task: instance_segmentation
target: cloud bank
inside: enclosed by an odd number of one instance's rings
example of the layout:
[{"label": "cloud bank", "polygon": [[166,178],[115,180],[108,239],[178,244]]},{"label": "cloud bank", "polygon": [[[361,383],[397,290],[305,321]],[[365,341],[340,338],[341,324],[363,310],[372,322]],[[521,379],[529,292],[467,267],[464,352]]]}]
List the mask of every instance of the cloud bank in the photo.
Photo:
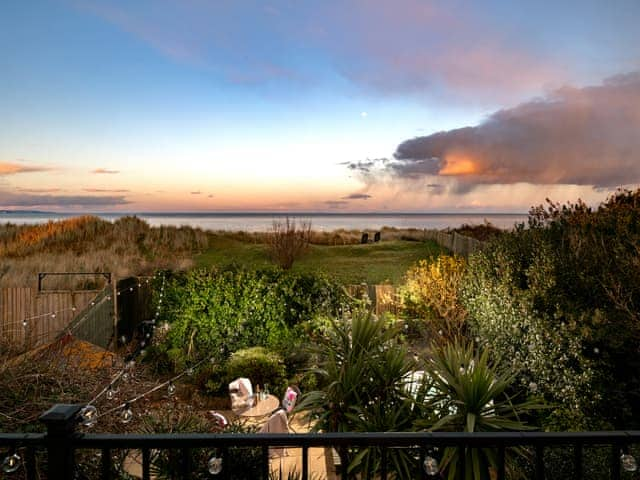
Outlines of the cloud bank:
[{"label": "cloud bank", "polygon": [[17,174],[20,173],[39,172],[51,170],[49,168],[38,166],[31,166],[15,162],[0,162],[0,176]]},{"label": "cloud bank", "polygon": [[4,191],[0,191],[0,204],[3,208],[10,207],[100,207],[120,205],[124,205],[130,203],[124,196],[101,196],[79,195],[36,195],[24,193],[15,193]]},{"label": "cloud bank", "polygon": [[[393,161],[384,164],[377,162],[378,170],[400,179],[423,180],[437,191],[442,190],[441,183],[452,185],[459,191],[468,191],[479,185],[524,183],[589,185],[598,188],[603,188],[640,183],[640,71],[606,79],[601,85],[581,88],[565,87],[544,98],[526,102],[515,107],[495,112],[479,125],[441,132],[404,141],[397,147]],[[373,165],[369,161],[351,163],[347,167],[361,173],[365,179],[371,178]]]}]

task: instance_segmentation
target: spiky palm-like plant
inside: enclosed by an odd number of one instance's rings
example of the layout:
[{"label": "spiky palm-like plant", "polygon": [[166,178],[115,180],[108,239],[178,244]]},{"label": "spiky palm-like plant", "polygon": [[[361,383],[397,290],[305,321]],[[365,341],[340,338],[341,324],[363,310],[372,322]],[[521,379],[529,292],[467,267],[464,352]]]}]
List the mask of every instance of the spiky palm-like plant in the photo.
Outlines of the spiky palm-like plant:
[{"label": "spiky palm-like plant", "polygon": [[[496,432],[531,430],[532,427],[526,425],[522,415],[543,407],[537,399],[519,401],[508,393],[514,382],[514,376],[489,362],[489,351],[485,350],[481,353],[475,353],[473,346],[454,343],[437,348],[425,366],[430,382],[430,392],[423,407],[428,416],[416,422],[417,425],[430,431]],[[462,478],[460,472],[464,470],[464,480],[484,480],[490,478],[490,470],[498,467],[497,451],[493,448],[446,448],[440,462],[441,468],[449,480]],[[525,455],[524,449],[507,450],[506,467],[516,473],[513,461],[514,455]]]},{"label": "spiky palm-like plant", "polygon": [[[315,421],[313,430],[329,432],[397,431],[410,430],[412,426],[411,405],[412,400],[404,387],[407,374],[413,369],[414,364],[408,357],[406,350],[398,341],[398,331],[364,310],[355,310],[351,318],[332,321],[332,326],[327,336],[321,341],[316,350],[319,360],[319,367],[314,371],[321,378],[321,389],[304,394],[296,409],[306,411]],[[342,462],[349,465],[350,473],[360,473],[364,479],[380,469],[381,456],[378,448],[364,448],[340,452]],[[390,450],[387,459],[389,473],[395,471],[399,478],[410,478],[410,460],[402,450]]]}]

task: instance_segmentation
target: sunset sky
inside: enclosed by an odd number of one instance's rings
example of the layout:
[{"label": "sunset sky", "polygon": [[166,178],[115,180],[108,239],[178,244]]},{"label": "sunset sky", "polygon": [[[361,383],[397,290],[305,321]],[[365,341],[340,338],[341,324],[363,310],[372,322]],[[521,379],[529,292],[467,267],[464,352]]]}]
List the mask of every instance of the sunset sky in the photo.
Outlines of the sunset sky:
[{"label": "sunset sky", "polygon": [[165,0],[4,0],[0,9],[0,208],[102,212],[130,211],[524,212],[545,200],[599,202],[618,187],[636,187],[640,182],[640,1],[632,0],[530,1],[325,0],[321,1]]}]

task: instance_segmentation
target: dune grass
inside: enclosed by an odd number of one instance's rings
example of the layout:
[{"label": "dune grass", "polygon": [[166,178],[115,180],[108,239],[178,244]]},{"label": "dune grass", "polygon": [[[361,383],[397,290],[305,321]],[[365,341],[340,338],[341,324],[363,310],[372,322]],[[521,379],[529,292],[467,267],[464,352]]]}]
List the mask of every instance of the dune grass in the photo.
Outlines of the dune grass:
[{"label": "dune grass", "polygon": [[[429,258],[444,250],[432,241],[389,240],[376,243],[349,245],[311,245],[306,255],[294,263],[292,270],[296,272],[322,272],[345,284],[355,284],[365,282],[371,284],[390,283],[399,284],[408,268],[419,260]],[[211,239],[209,249],[195,258],[196,266],[207,267],[215,265],[227,265],[233,263],[249,267],[266,267],[274,265],[268,254],[266,244],[250,243],[223,236],[217,236]]]}]

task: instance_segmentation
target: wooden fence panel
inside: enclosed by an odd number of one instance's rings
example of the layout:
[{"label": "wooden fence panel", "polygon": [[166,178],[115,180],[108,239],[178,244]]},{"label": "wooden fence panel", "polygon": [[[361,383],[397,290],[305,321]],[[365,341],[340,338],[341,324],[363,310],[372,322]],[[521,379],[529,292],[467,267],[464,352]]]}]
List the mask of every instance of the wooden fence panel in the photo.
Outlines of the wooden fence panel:
[{"label": "wooden fence panel", "polygon": [[62,333],[76,316],[81,311],[95,298],[99,291],[44,291],[36,294],[34,300],[34,314],[39,316],[36,320],[35,325],[36,329],[34,338],[35,342],[32,346],[48,343],[52,341]]},{"label": "wooden fence panel", "polygon": [[114,310],[113,287],[110,284],[90,300],[82,311],[78,311],[76,316],[71,323],[69,323],[62,334],[69,332],[76,338],[92,343],[106,349],[114,338],[115,333],[114,322]]},{"label": "wooden fence panel", "polygon": [[34,324],[28,320],[26,326],[23,324],[24,320],[32,317],[32,289],[27,287],[25,288],[4,288],[0,289],[0,335],[3,342],[15,349],[20,350],[25,348],[27,339],[33,335],[32,330]]}]

